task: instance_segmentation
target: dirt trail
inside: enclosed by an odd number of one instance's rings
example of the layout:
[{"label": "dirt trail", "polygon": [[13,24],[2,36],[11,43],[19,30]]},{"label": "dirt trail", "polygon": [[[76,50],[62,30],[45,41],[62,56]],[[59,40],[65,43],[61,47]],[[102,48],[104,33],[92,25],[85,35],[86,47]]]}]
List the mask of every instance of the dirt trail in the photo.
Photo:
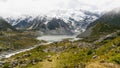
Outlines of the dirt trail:
[{"label": "dirt trail", "polygon": [[56,68],[57,58],[56,56],[52,56],[48,62],[48,59],[42,62],[41,61],[41,66],[43,66],[39,68]]},{"label": "dirt trail", "polygon": [[[57,62],[57,55],[53,56],[52,57],[42,61],[42,62],[37,63],[39,64],[34,65],[31,67],[28,68],[56,68]],[[51,60],[48,60],[49,59]]]},{"label": "dirt trail", "polygon": [[91,63],[85,67],[88,68],[120,68],[120,65],[115,64],[111,63],[104,63],[96,62],[92,62],[94,63]]}]

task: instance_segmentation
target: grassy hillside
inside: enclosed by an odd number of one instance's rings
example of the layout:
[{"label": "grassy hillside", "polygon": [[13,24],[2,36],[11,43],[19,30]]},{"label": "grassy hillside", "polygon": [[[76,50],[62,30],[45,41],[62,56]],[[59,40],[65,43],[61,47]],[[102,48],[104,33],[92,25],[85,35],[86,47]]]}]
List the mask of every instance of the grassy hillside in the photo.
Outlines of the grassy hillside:
[{"label": "grassy hillside", "polygon": [[120,30],[120,12],[118,13],[117,13],[113,11],[109,12],[105,14],[100,18],[89,25],[86,31],[78,36],[79,37],[94,37],[94,38],[98,37],[98,38],[104,35],[114,32],[118,30]]},{"label": "grassy hillside", "polygon": [[[35,39],[34,35],[31,35],[32,33],[30,32],[25,33],[27,32],[17,32],[11,31],[13,32],[4,31],[0,31],[0,54],[4,52],[12,51],[16,50],[21,49],[35,45],[40,43],[40,41],[39,41],[36,39]],[[33,33],[34,34],[34,31]]]},{"label": "grassy hillside", "polygon": [[18,55],[13,56],[10,58],[6,60],[2,60],[6,63],[1,67],[5,68],[9,67],[22,68],[77,68],[75,67],[80,68],[119,68],[120,60],[120,42],[120,32],[117,32],[113,34],[115,35],[114,37],[112,33],[111,36],[108,36],[104,39],[100,41],[92,42],[91,43],[80,41],[71,42],[66,40],[67,41],[63,41],[54,43],[47,45],[41,46],[34,49],[33,50],[18,54]]},{"label": "grassy hillside", "polygon": [[101,35],[105,35],[116,31],[120,29],[120,27],[118,27],[105,23],[97,23],[92,30],[91,36],[95,36],[96,37]]}]

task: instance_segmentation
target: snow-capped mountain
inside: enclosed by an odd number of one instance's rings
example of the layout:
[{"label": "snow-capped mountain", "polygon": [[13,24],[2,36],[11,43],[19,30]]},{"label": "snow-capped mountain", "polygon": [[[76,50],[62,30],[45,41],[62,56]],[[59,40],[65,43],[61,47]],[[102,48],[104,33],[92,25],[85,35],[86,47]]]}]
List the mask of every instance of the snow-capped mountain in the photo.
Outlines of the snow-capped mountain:
[{"label": "snow-capped mountain", "polygon": [[86,28],[88,24],[89,24],[100,17],[100,15],[99,14],[88,11],[82,10],[56,10],[52,11],[46,14],[42,15],[36,15],[34,16],[26,15],[15,17],[8,17],[4,19],[7,21],[13,26],[18,29],[36,30],[39,30],[43,32],[43,33],[54,34],[72,34],[78,32],[83,32]]}]

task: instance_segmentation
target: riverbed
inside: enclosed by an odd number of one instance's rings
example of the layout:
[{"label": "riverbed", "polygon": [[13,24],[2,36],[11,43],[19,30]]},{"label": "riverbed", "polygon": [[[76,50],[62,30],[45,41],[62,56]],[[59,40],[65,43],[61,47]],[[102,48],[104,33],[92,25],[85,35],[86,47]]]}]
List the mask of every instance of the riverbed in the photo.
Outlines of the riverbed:
[{"label": "riverbed", "polygon": [[79,39],[74,37],[76,37],[76,35],[71,35],[73,36],[69,35],[44,35],[46,36],[37,37],[38,40],[42,40],[47,41],[47,43],[43,43],[39,44],[26,48],[22,49],[9,52],[7,52],[0,54],[0,59],[4,58],[8,58],[14,55],[18,54],[22,52],[28,51],[42,45],[46,45],[54,42],[62,41],[64,39],[71,38],[70,42],[71,41],[74,41]]}]

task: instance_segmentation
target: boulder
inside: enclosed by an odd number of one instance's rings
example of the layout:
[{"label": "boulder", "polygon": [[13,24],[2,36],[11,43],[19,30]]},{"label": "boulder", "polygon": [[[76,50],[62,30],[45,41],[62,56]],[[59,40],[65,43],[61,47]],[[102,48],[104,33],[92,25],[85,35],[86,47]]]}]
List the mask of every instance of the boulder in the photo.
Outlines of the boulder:
[{"label": "boulder", "polygon": [[95,59],[99,56],[95,55],[91,58]]},{"label": "boulder", "polygon": [[30,54],[24,54],[23,57],[25,58],[30,56]]}]

